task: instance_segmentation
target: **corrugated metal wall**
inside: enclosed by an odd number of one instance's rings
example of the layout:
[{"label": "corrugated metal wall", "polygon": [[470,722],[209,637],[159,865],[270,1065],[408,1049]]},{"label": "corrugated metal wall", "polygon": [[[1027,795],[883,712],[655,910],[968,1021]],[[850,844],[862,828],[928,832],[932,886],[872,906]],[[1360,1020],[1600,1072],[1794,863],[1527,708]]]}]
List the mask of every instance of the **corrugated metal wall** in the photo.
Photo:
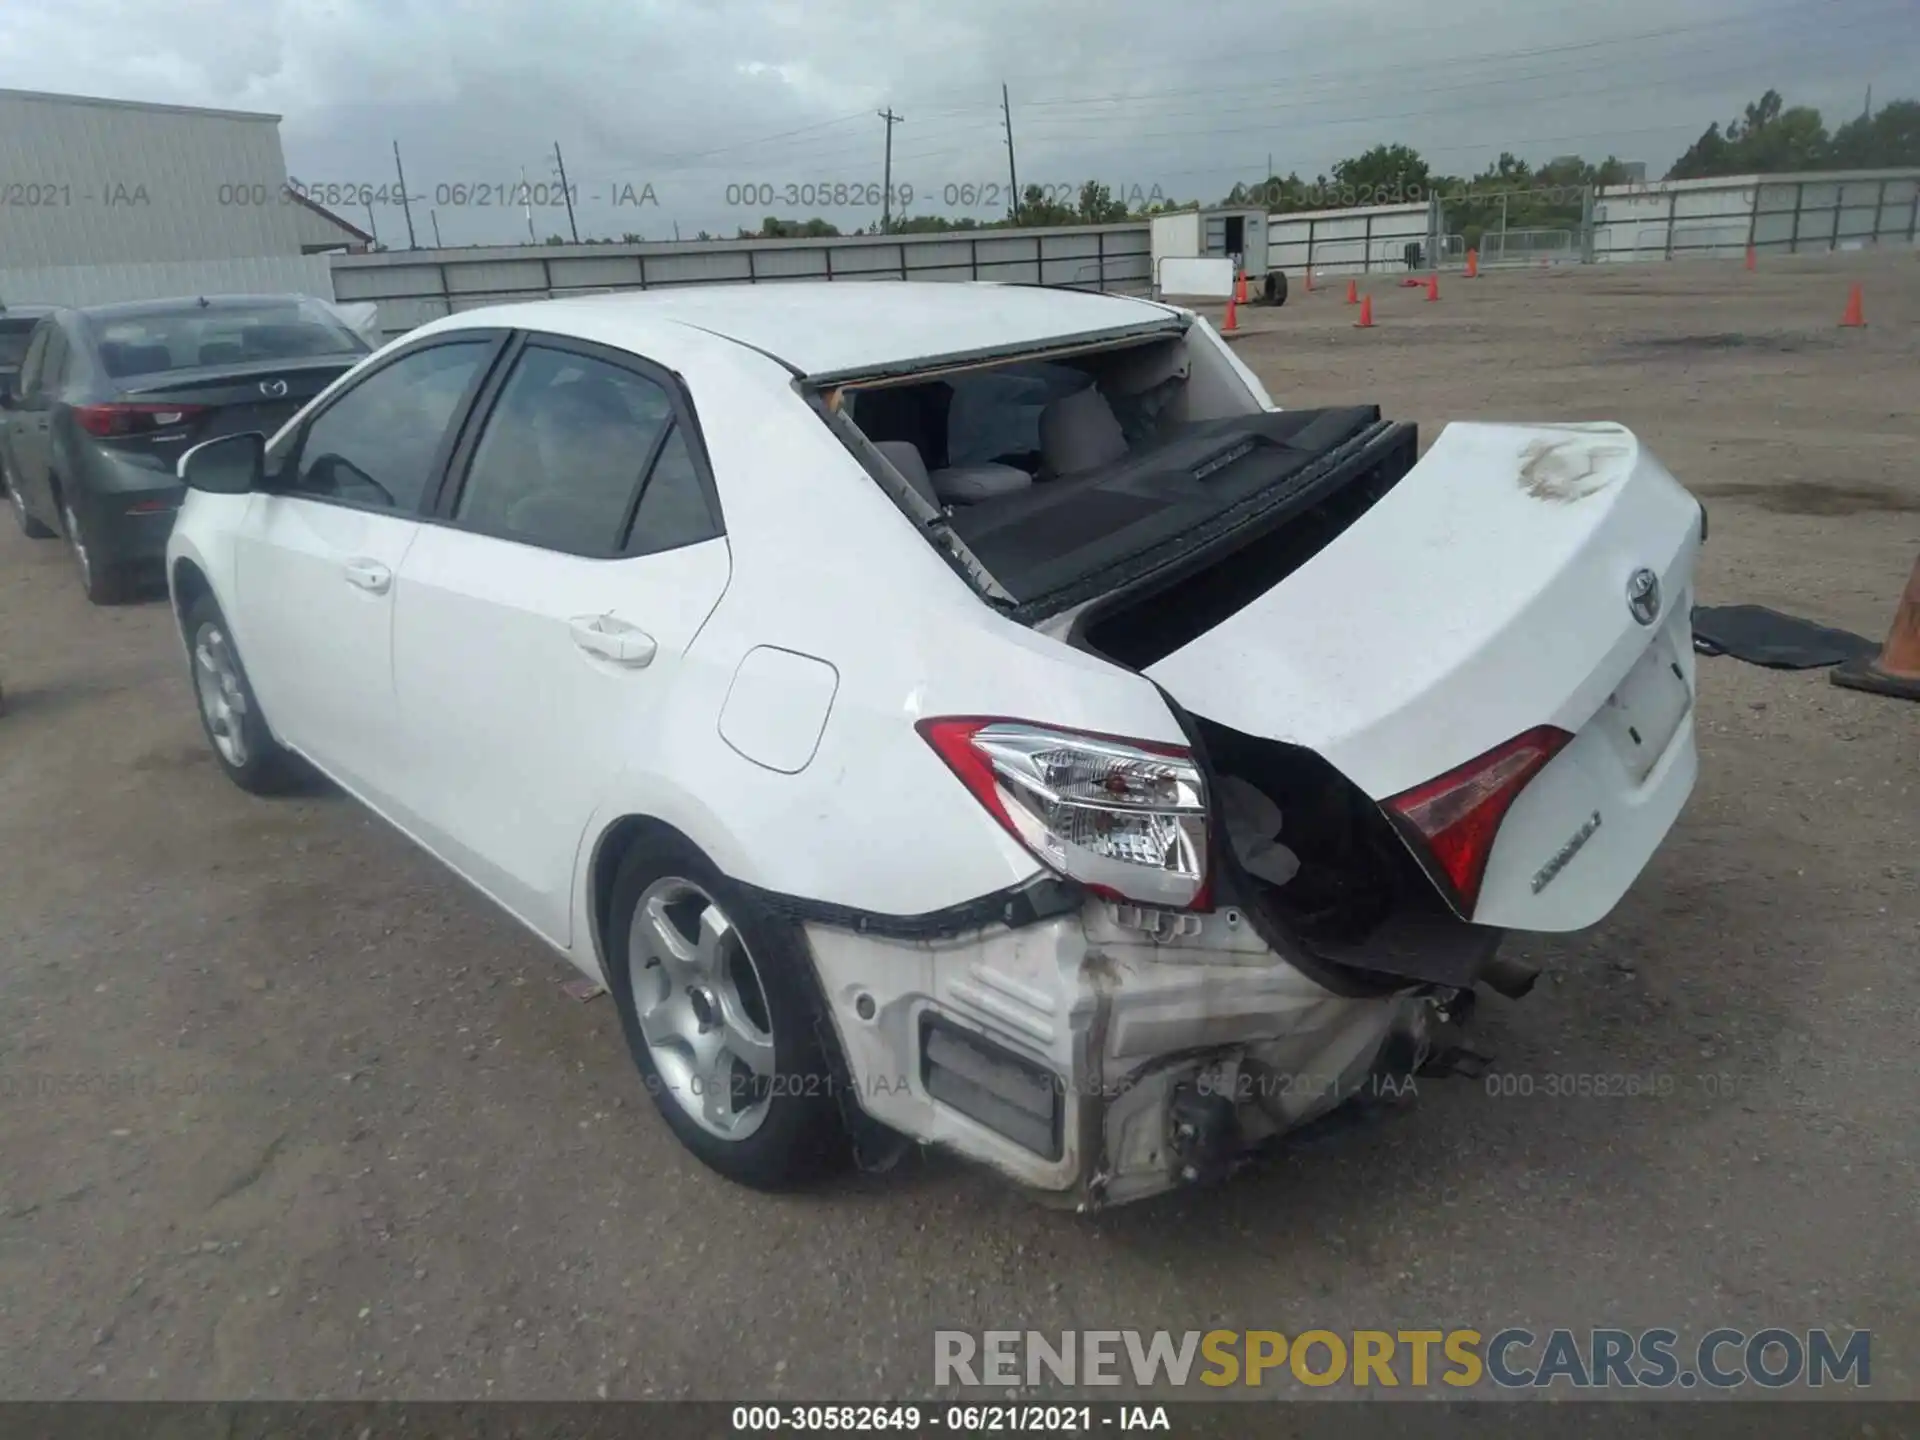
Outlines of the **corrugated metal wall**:
[{"label": "corrugated metal wall", "polygon": [[1432,224],[1431,208],[1427,201],[1386,205],[1270,215],[1267,230],[1268,266],[1300,275],[1311,265],[1315,274],[1345,274],[1387,269],[1404,269],[1407,244],[1428,242]]},{"label": "corrugated metal wall", "polygon": [[301,207],[285,198],[286,174],[275,116],[191,110],[0,90],[0,265],[12,271],[87,265],[201,261],[301,253]]},{"label": "corrugated metal wall", "polygon": [[1913,246],[1920,237],[1920,172],[1912,169],[1721,178],[1602,188],[1594,195],[1592,256],[1600,262],[1739,256],[1750,243],[1760,252],[1801,253],[1893,245]]},{"label": "corrugated metal wall", "polygon": [[1150,285],[1149,229],[1144,221],[1116,225],[816,239],[547,246],[401,251],[332,257],[334,294],[341,302],[377,301],[382,332],[392,337],[446,314],[485,305],[563,295],[695,284],[838,280],[988,281],[1069,286],[1097,290],[1144,292]]},{"label": "corrugated metal wall", "polygon": [[133,300],[221,294],[298,293],[333,299],[332,274],[327,255],[248,257],[219,260],[26,268],[0,267],[0,301],[78,306]]}]

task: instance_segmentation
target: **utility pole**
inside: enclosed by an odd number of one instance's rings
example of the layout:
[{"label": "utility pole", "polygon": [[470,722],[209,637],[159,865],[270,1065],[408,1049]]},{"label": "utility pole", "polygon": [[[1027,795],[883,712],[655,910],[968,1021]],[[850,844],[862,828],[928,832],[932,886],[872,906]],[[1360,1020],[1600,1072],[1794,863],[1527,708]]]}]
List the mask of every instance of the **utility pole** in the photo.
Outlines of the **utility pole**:
[{"label": "utility pole", "polygon": [[903,121],[904,117],[893,113],[890,106],[884,111],[875,113],[886,122],[885,157],[883,175],[883,214],[881,223],[882,233],[890,232],[891,172],[891,136],[894,125]]},{"label": "utility pole", "polygon": [[531,204],[531,189],[524,165],[521,170],[522,189],[525,215],[530,244],[538,243],[533,220],[533,208]]},{"label": "utility pole", "polygon": [[369,233],[371,237],[371,248],[377,251],[380,247],[372,202],[369,198],[366,204],[366,208],[369,225]]},{"label": "utility pole", "polygon": [[1010,222],[1018,220],[1019,194],[1015,164],[1015,151],[1013,131],[1010,115],[1010,104],[1007,85],[1003,81],[1003,121],[1006,128],[1009,169],[1010,200],[1008,217]]},{"label": "utility pole", "polygon": [[437,210],[430,208],[430,216],[436,249],[444,248],[440,234],[437,219]]},{"label": "utility pole", "polygon": [[568,184],[559,142],[554,143],[554,152],[561,186],[566,205],[573,242],[578,245],[579,238],[571,196]]},{"label": "utility pole", "polygon": [[400,192],[400,197],[408,231],[409,249],[417,248],[402,164],[397,139],[392,143]]}]

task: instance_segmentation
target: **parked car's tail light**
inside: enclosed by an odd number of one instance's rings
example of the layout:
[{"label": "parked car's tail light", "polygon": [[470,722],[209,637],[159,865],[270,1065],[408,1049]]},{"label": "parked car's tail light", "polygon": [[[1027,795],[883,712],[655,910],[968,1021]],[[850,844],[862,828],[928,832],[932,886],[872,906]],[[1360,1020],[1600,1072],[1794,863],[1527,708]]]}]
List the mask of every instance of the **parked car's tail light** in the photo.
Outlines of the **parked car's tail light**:
[{"label": "parked car's tail light", "polygon": [[75,406],[73,413],[83,428],[93,435],[104,438],[118,438],[145,434],[176,427],[205,411],[205,406],[114,402]]},{"label": "parked car's tail light", "polygon": [[1179,908],[1200,904],[1206,887],[1208,819],[1205,781],[1190,751],[1184,748],[1056,729],[1021,722],[973,717],[922,720],[920,732],[985,808],[1044,864],[1102,894],[1145,904]]},{"label": "parked car's tail light", "polygon": [[1502,820],[1521,791],[1573,737],[1565,731],[1543,725],[1520,735],[1460,767],[1385,801],[1387,809],[1422,847],[1450,885],[1462,916],[1472,917],[1490,855]]}]

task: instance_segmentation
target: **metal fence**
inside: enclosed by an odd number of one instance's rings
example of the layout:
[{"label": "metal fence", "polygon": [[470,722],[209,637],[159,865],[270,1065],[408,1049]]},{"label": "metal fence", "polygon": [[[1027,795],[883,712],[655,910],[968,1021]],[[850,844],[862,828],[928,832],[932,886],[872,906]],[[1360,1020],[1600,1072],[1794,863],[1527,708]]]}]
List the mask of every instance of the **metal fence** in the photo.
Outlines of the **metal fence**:
[{"label": "metal fence", "polygon": [[1580,262],[1583,257],[1581,248],[1576,245],[1576,233],[1573,229],[1526,228],[1483,232],[1479,241],[1478,262],[1482,267]]},{"label": "metal fence", "polygon": [[455,311],[493,304],[570,295],[700,284],[864,280],[996,281],[1100,290],[1144,291],[1151,285],[1149,233],[1145,221],[1113,225],[813,239],[544,246],[387,252],[332,257],[335,299],[377,303],[381,331],[390,337]]},{"label": "metal fence", "polygon": [[1336,210],[1278,214],[1269,217],[1267,236],[1268,265],[1294,273],[1310,269],[1315,275],[1355,273],[1407,268],[1408,245],[1420,246],[1423,257],[1435,228],[1433,207],[1428,201]]},{"label": "metal fence", "polygon": [[1598,263],[1739,256],[1751,245],[1757,252],[1787,254],[1915,245],[1920,239],[1920,171],[1881,171],[1746,177],[1608,188],[1595,192],[1590,257]]}]

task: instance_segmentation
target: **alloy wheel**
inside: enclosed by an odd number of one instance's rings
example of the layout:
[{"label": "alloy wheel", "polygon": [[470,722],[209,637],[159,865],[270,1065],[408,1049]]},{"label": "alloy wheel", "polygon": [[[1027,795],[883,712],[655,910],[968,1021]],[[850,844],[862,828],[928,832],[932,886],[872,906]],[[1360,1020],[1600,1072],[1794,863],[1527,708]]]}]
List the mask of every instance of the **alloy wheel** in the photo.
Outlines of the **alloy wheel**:
[{"label": "alloy wheel", "polygon": [[205,623],[196,634],[193,652],[193,665],[196,694],[213,743],[228,764],[237,769],[245,767],[249,753],[243,725],[249,708],[232,647],[219,627]]},{"label": "alloy wheel", "polygon": [[629,936],[629,975],[638,1024],[659,1079],[690,1118],[710,1133],[726,1141],[743,1141],[764,1123],[772,1099],[776,1065],[774,1041],[765,990],[746,942],[710,894],[691,880],[667,876],[648,886],[636,906]]}]

